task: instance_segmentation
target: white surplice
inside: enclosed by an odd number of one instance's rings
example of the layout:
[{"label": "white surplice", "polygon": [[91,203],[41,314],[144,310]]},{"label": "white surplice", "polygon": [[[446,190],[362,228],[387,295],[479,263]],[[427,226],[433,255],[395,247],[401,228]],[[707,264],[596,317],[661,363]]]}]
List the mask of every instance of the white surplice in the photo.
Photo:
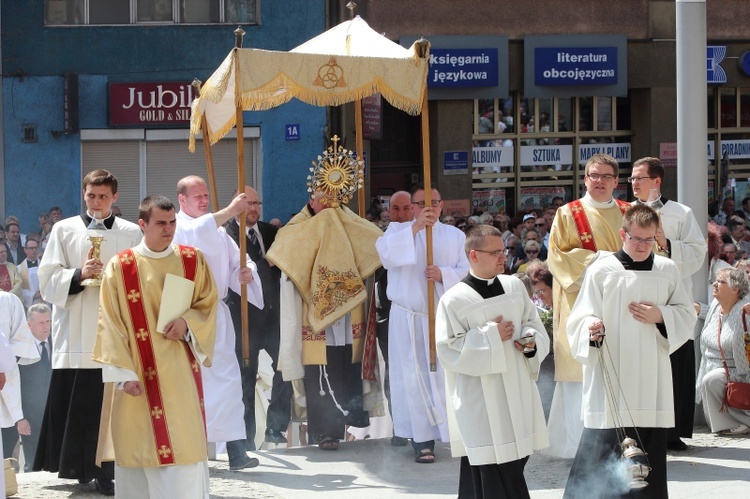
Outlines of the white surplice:
[{"label": "white surplice", "polygon": [[[217,227],[213,214],[209,213],[195,219],[182,211],[177,214],[177,228],[173,242],[196,247],[202,251],[213,275],[219,294],[216,337],[212,367],[201,366],[203,377],[205,410],[208,442],[228,442],[246,439],[240,367],[235,353],[235,332],[229,309],[224,301],[230,288],[240,295],[239,273],[240,269],[240,255],[238,246],[222,227]],[[247,301],[262,310],[264,304],[261,283],[255,263],[247,257],[247,267],[252,269],[254,279],[247,286]]]},{"label": "white surplice", "polygon": [[[85,265],[92,244],[89,238],[87,228],[81,216],[75,216],[58,222],[54,226],[38,270],[39,285],[43,299],[52,305],[52,340],[53,352],[51,360],[53,369],[101,369],[101,365],[91,359],[96,336],[100,287],[87,287],[79,293],[70,295],[69,290],[76,271]],[[116,216],[111,230],[104,231],[104,239],[101,244],[100,260],[106,263],[119,252],[137,245],[142,240],[142,234],[139,226]]]},{"label": "white surplice", "polygon": [[[426,267],[426,245],[424,229],[413,235],[412,228],[413,222],[399,223],[391,222],[383,237],[377,239],[376,246],[384,267],[388,270],[387,296],[392,302],[389,321],[389,368],[392,410],[394,422],[394,434],[406,438],[411,438],[417,443],[437,439],[447,441],[448,436],[445,406],[445,386],[443,370],[438,359],[436,372],[429,372],[429,347]],[[458,228],[437,222],[433,228],[433,264],[440,268],[443,282],[435,282],[435,305],[445,291],[461,280],[469,272],[469,264],[464,250],[465,236]]]},{"label": "white surplice", "polygon": [[[614,428],[619,425],[617,419],[625,426],[670,428],[674,426],[674,416],[671,365],[669,355],[692,337],[696,314],[677,267],[671,260],[655,255],[651,271],[626,270],[615,255],[609,255],[594,262],[586,272],[581,290],[568,320],[567,333],[573,357],[583,365],[583,399],[582,414],[585,428],[598,429]],[[667,334],[667,339],[660,333],[655,325],[638,322],[628,310],[628,305],[634,302],[650,302],[659,306]],[[598,320],[603,320],[606,335],[602,349],[590,346],[589,326]],[[614,409],[609,402],[599,358],[600,351],[604,356],[606,365],[612,381],[612,392],[618,405]]]},{"label": "white surplice", "polygon": [[[4,335],[0,335],[0,373],[6,373],[6,378],[8,373],[16,366],[16,360],[13,352],[7,340]],[[5,492],[5,474],[0,472],[0,490]],[[0,453],[2,448],[2,436],[0,433]]]},{"label": "white surplice", "polygon": [[21,396],[21,383],[18,365],[32,364],[40,360],[40,355],[33,337],[26,320],[23,304],[16,295],[0,290],[0,333],[8,342],[15,358],[19,359],[6,372],[6,383],[0,394],[0,427],[7,428],[15,425],[17,421],[24,418],[22,409]]},{"label": "white surplice", "polygon": [[[520,459],[548,445],[547,429],[541,400],[535,381],[538,377],[541,363],[549,352],[550,340],[522,282],[511,276],[499,275],[498,279],[502,285],[505,294],[484,300],[472,287],[462,282],[447,291],[440,300],[436,321],[437,352],[445,370],[449,427],[452,453],[454,457],[467,456],[471,465],[500,464]],[[514,325],[513,341],[531,332],[536,334],[536,356],[528,358],[516,348],[512,340],[502,342],[495,320],[499,315]]]}]

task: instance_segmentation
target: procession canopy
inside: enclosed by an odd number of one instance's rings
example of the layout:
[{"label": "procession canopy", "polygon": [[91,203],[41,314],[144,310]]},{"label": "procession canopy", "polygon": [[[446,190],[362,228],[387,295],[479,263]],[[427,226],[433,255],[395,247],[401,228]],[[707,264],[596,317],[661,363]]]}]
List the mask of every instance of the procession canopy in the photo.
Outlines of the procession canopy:
[{"label": "procession canopy", "polygon": [[[237,95],[243,110],[265,110],[284,104],[293,98],[317,106],[336,106],[379,93],[393,106],[413,115],[420,114],[426,91],[429,51],[415,43],[407,50],[372,29],[358,16],[334,27],[288,52],[235,48],[202,87],[199,96],[192,104],[190,139],[190,150],[194,152],[196,135],[201,134],[201,123],[205,114],[210,143],[215,144],[235,126]],[[239,89],[236,88],[235,67],[239,68]]]}]

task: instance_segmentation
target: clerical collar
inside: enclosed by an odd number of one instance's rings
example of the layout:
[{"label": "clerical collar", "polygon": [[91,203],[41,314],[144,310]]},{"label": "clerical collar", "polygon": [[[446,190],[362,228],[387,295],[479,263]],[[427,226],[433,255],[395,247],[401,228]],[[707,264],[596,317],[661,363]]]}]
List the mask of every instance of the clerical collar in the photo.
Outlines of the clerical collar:
[{"label": "clerical collar", "polygon": [[[666,205],[666,204],[669,200],[669,199],[665,197],[667,196],[661,195],[660,198],[662,205]],[[648,203],[642,201],[636,197],[635,204],[644,204],[648,205]]]},{"label": "clerical collar", "polygon": [[613,197],[609,201],[603,202],[596,201],[593,197],[592,198],[588,192],[581,199],[581,201],[595,208],[600,209],[613,208],[616,204]]},{"label": "clerical collar", "polygon": [[147,247],[144,240],[140,240],[142,241],[136,246],[132,248],[135,252],[146,257],[159,259],[167,257],[175,253],[174,252],[173,245],[168,246],[166,249],[160,252],[154,251]]},{"label": "clerical collar", "polygon": [[490,280],[478,277],[470,273],[463,278],[461,282],[465,283],[481,296],[483,299],[487,299],[504,294],[504,289],[501,283],[496,277]]},{"label": "clerical collar", "polygon": [[653,253],[649,255],[649,257],[643,261],[637,262],[632,259],[623,249],[622,249],[617,252],[614,255],[620,262],[626,270],[650,271],[653,267],[654,257]]},{"label": "clerical collar", "polygon": [[[114,224],[115,218],[110,210],[109,216],[103,219],[103,223],[108,230],[111,230]],[[87,227],[90,225],[93,219],[88,213],[89,212],[84,212],[81,217]]]},{"label": "clerical collar", "polygon": [[496,276],[489,279],[482,278],[477,276],[470,271],[469,274],[470,276],[480,283],[483,282],[488,286],[492,284],[497,278]]}]

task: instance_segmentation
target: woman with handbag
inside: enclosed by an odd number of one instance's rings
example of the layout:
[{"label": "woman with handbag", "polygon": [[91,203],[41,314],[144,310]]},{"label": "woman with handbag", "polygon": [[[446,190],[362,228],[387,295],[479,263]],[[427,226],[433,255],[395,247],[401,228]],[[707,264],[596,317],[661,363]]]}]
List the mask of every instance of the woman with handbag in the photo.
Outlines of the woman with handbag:
[{"label": "woman with handbag", "polygon": [[702,357],[697,379],[696,394],[696,401],[700,402],[702,397],[705,416],[712,432],[730,435],[750,434],[750,411],[739,409],[730,405],[726,399],[727,382],[744,383],[744,389],[750,388],[750,369],[746,353],[744,334],[747,329],[743,305],[750,303],[750,286],[741,269],[723,268],[717,272],[712,294],[715,299],[708,312],[700,340]]}]

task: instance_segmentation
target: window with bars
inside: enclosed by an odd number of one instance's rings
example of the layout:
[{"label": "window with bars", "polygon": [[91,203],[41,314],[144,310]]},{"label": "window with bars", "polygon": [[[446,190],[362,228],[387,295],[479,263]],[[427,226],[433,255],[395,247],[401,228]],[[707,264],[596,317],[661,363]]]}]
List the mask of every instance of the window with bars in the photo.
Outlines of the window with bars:
[{"label": "window with bars", "polygon": [[102,25],[154,24],[229,23],[259,24],[260,0],[45,0],[45,26]]}]

